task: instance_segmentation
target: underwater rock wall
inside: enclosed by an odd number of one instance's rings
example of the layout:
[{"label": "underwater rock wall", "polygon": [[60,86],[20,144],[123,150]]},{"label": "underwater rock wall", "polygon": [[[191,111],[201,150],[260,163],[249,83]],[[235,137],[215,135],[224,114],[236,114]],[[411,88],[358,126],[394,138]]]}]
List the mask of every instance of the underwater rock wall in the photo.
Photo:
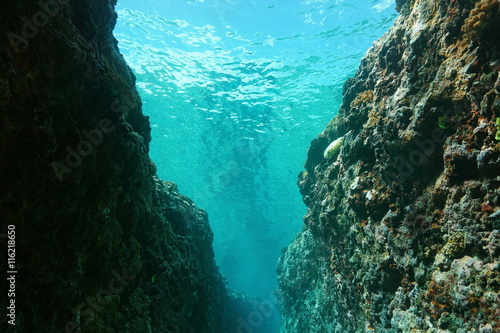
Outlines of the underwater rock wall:
[{"label": "underwater rock wall", "polygon": [[[135,88],[135,79],[119,52],[112,31],[116,20],[115,1],[79,0],[43,0],[38,1],[14,1],[3,3],[0,13],[0,147],[1,219],[0,223],[1,301],[0,331],[5,332],[226,332],[236,317],[227,305],[228,296],[222,279],[215,265],[212,247],[212,235],[205,212],[197,208],[192,201],[178,193],[175,184],[158,180],[154,165],[148,156],[150,133],[149,120],[141,113],[141,102]],[[7,245],[16,251],[7,253]]]},{"label": "underwater rock wall", "polygon": [[[299,187],[308,208],[303,229],[281,257],[277,267],[279,278],[279,297],[283,317],[282,332],[500,332],[500,231],[500,38],[499,1],[414,0],[396,2],[400,15],[391,29],[367,53],[354,77],[345,83],[343,103],[338,114],[310,146],[304,172],[299,175]],[[325,150],[337,138],[342,138],[340,148]]]}]

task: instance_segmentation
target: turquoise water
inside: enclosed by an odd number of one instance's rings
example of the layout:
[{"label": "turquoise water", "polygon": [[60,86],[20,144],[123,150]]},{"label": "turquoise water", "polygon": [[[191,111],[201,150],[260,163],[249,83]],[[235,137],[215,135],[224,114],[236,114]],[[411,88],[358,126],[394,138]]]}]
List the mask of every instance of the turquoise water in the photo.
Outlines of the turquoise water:
[{"label": "turquoise water", "polygon": [[117,7],[119,17],[115,32],[121,52],[137,76],[137,86],[144,103],[143,110],[150,118],[152,129],[151,157],[155,163],[160,177],[177,183],[181,192],[192,198],[199,207],[207,210],[215,237],[214,248],[218,264],[232,289],[268,299],[276,285],[275,265],[281,249],[289,244],[302,226],[302,217],[306,210],[296,186],[297,174],[302,170],[309,142],[320,133],[335,114],[341,101],[341,92],[344,81],[355,73],[360,60],[375,39],[381,36],[393,22],[396,14],[392,0],[336,0],[287,0],[171,0],[167,2],[122,0]]}]

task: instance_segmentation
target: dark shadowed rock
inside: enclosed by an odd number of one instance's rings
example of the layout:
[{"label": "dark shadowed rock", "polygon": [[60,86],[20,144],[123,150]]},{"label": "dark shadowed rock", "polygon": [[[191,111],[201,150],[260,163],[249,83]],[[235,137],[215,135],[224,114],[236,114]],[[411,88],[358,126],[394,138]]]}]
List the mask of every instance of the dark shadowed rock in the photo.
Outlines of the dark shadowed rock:
[{"label": "dark shadowed rock", "polygon": [[5,234],[9,225],[14,226],[16,251],[15,326],[7,323],[6,309],[11,299],[6,297],[9,284],[5,278],[7,255],[5,238],[0,238],[2,271],[0,332],[60,332],[211,332],[215,333],[235,331],[237,316],[230,308],[228,292],[215,264],[212,246],[212,235],[205,212],[195,206],[192,201],[178,193],[175,184],[158,180],[154,165],[147,155],[150,138],[150,122],[142,113],[140,99],[135,89],[135,78],[119,53],[112,31],[116,20],[115,1],[76,0],[60,1],[19,1],[3,3],[0,13],[0,156],[0,233]]}]

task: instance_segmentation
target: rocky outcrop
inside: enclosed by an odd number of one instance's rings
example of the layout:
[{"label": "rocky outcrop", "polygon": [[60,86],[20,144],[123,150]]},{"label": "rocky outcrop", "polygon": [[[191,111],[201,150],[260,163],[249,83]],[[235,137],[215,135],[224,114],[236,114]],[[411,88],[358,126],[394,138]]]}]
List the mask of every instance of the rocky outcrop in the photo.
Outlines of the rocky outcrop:
[{"label": "rocky outcrop", "polygon": [[[199,209],[187,198],[178,193],[175,185],[155,178],[155,167],[148,156],[150,129],[148,119],[141,113],[141,102],[135,88],[135,78],[119,53],[112,31],[116,20],[115,1],[79,0],[37,0],[2,3],[0,45],[0,181],[2,189],[0,196],[0,257],[2,266],[0,331],[5,332],[227,332],[237,319],[228,304],[229,296],[215,264],[211,245],[212,237],[205,212]],[[7,246],[16,251],[7,252]]]},{"label": "rocky outcrop", "polygon": [[[400,16],[388,33],[369,50],[355,76],[345,83],[343,103],[338,114],[310,146],[304,172],[299,175],[299,187],[308,209],[303,230],[283,254],[278,265],[280,297],[283,319],[281,332],[500,332],[500,237],[500,144],[496,138],[500,106],[500,43],[498,37],[500,24],[498,0],[468,1],[420,0],[396,1]],[[337,138],[343,138],[341,148],[334,153],[324,151]]]}]

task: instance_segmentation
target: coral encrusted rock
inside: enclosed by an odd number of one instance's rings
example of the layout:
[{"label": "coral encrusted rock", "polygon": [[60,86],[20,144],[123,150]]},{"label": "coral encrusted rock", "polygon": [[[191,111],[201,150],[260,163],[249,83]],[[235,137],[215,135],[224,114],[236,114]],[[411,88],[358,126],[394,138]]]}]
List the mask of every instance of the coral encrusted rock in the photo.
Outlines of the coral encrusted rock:
[{"label": "coral encrusted rock", "polygon": [[[500,98],[498,85],[500,66],[500,19],[498,1],[413,0],[395,2],[400,14],[392,28],[368,51],[355,76],[346,83],[342,105],[338,115],[310,145],[305,171],[299,175],[299,187],[308,208],[303,229],[281,257],[277,268],[279,276],[279,297],[283,319],[281,333],[386,332],[500,332],[500,146],[495,137],[497,132],[496,121],[500,115]],[[339,137],[344,137],[341,153],[335,161],[321,158],[329,142]]]}]

